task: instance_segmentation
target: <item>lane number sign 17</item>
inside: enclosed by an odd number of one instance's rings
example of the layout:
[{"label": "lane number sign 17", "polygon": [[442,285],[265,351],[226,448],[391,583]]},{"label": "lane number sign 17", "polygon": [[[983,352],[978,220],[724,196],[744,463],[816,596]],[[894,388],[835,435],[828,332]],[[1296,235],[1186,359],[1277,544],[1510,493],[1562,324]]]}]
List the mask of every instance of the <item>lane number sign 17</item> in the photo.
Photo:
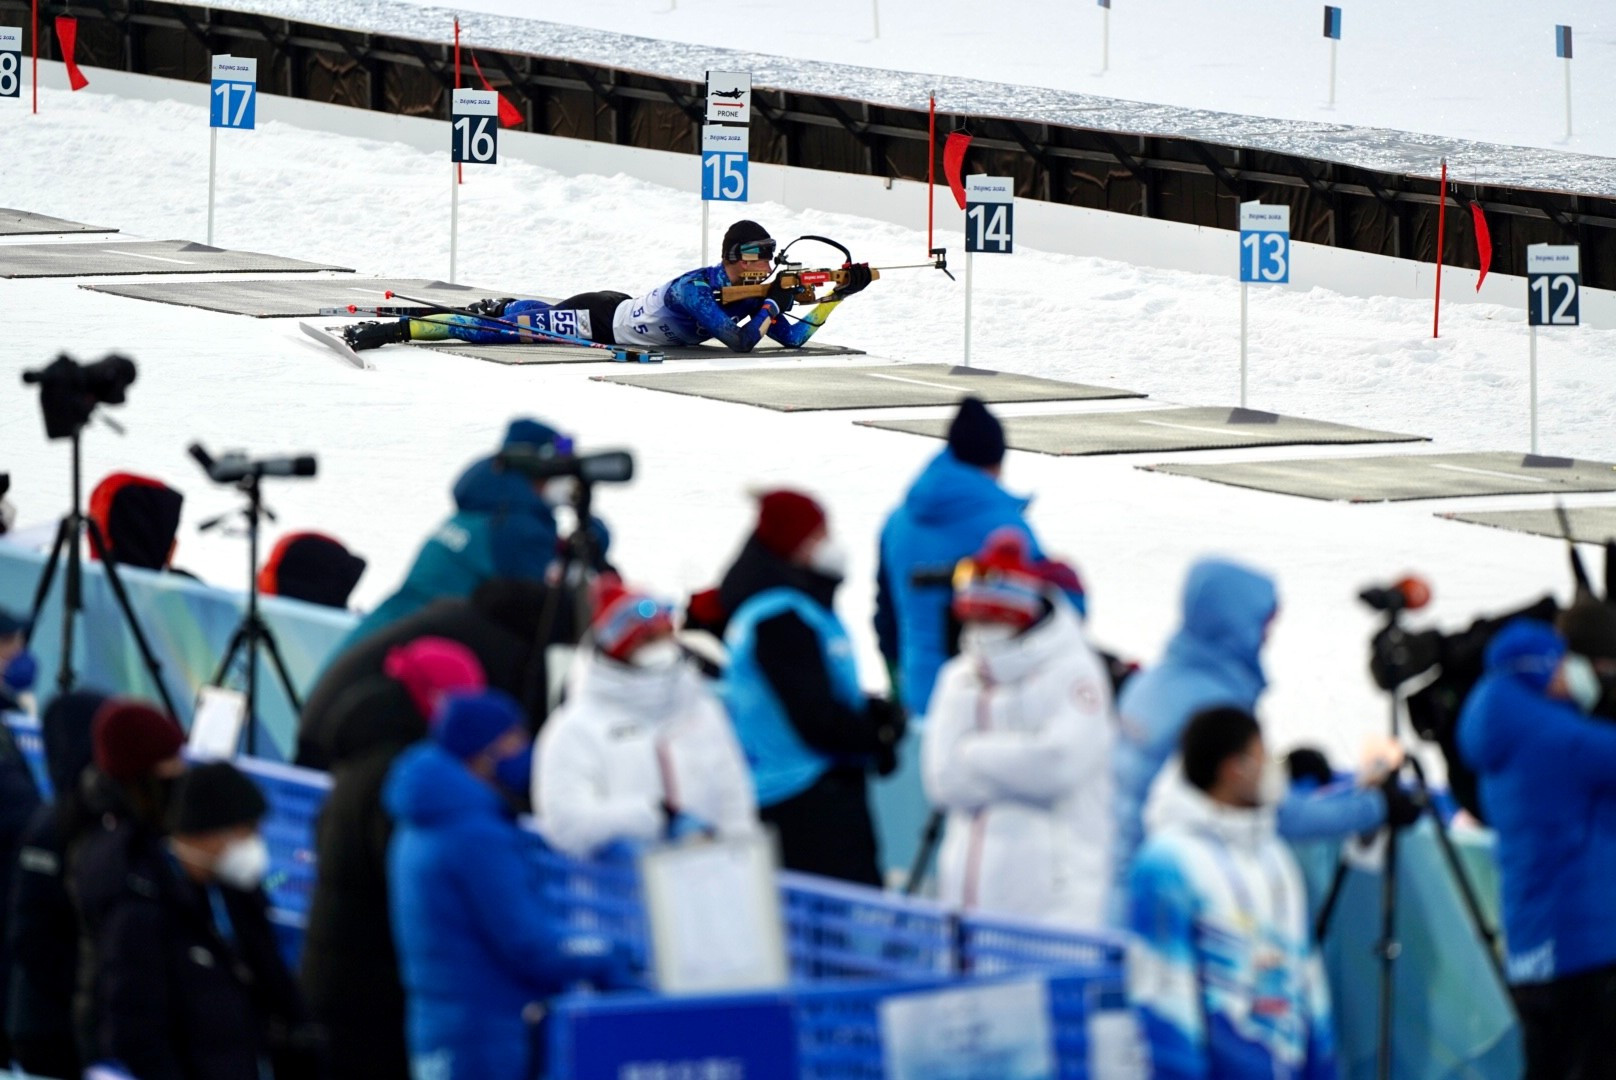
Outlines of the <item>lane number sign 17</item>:
[{"label": "lane number sign 17", "polygon": [[250,130],[255,129],[256,95],[256,59],[216,54],[212,59],[210,110],[210,127]]},{"label": "lane number sign 17", "polygon": [[965,248],[968,253],[1013,253],[1014,178],[973,175],[966,178],[966,225]]},{"label": "lane number sign 17", "polygon": [[22,31],[20,27],[0,27],[0,97],[20,97],[22,62]]},{"label": "lane number sign 17", "polygon": [[1269,205],[1253,202],[1240,205],[1240,282],[1247,283],[1280,284],[1288,283],[1290,268],[1290,207],[1285,205]]},{"label": "lane number sign 17", "polygon": [[1529,326],[1575,326],[1580,324],[1580,254],[1577,245],[1529,245],[1527,252],[1528,308]]},{"label": "lane number sign 17", "polygon": [[451,147],[452,161],[459,163],[493,164],[497,162],[498,120],[498,95],[496,91],[475,89],[454,89],[451,112]]},{"label": "lane number sign 17", "polygon": [[749,180],[749,132],[748,128],[714,125],[705,125],[702,132],[702,198],[706,201],[747,201]]}]

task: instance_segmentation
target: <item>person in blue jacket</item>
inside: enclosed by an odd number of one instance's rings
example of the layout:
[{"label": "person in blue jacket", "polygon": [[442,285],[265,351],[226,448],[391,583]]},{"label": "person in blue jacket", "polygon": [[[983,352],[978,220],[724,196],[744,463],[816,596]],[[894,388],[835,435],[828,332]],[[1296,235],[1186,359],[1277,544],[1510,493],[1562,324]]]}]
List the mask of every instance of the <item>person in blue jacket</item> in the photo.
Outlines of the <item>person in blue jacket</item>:
[{"label": "person in blue jacket", "polygon": [[1519,618],[1502,629],[1486,649],[1486,673],[1463,706],[1457,726],[1462,759],[1478,772],[1480,803],[1496,835],[1508,956],[1507,974],[1523,1027],[1527,1080],[1572,1077],[1587,1079],[1616,1077],[1616,789],[1616,725],[1588,716],[1605,691],[1589,659],[1569,651],[1564,639],[1547,623]]},{"label": "person in blue jacket", "polygon": [[[894,692],[911,716],[924,716],[939,671],[949,656],[947,614],[952,595],[950,583],[955,564],[980,549],[988,535],[1007,526],[1025,535],[1032,561],[1045,557],[1024,517],[1030,499],[1011,494],[998,483],[1005,447],[1003,428],[978,397],[964,398],[949,428],[947,446],[929,462],[881,528],[875,622],[880,649],[894,677]],[[1085,609],[1081,593],[1067,592],[1081,615]]]},{"label": "person in blue jacket", "polygon": [[[1115,878],[1119,894],[1143,835],[1143,809],[1153,781],[1176,751],[1186,725],[1198,712],[1221,707],[1253,713],[1267,684],[1260,654],[1278,607],[1277,588],[1268,575],[1234,562],[1209,557],[1192,566],[1183,589],[1181,627],[1169,642],[1161,662],[1129,679],[1118,698],[1118,737],[1113,746],[1113,773]],[[1334,838],[1376,829],[1388,819],[1388,798],[1397,801],[1397,823],[1406,824],[1417,812],[1412,802],[1392,788],[1357,788],[1348,783],[1288,796],[1278,803],[1278,833],[1287,840]]]},{"label": "person in blue jacket", "polygon": [[382,801],[396,824],[388,849],[389,903],[407,1003],[406,1028],[412,1075],[422,1080],[529,1080],[536,1070],[525,1010],[577,982],[619,985],[627,968],[622,953],[601,936],[576,933],[547,916],[531,854],[540,839],[517,826],[511,800],[525,794],[531,773],[531,740],[519,705],[500,691],[447,696],[429,738],[401,755],[386,781]]},{"label": "person in blue jacket", "polygon": [[[452,491],[457,510],[425,541],[400,587],[359,622],[332,655],[336,655],[378,629],[417,612],[436,599],[470,597],[482,583],[498,577],[541,582],[558,554],[558,537],[554,508],[571,499],[572,477],[553,478],[540,482],[501,465],[497,454],[475,460],[458,478]],[[510,422],[500,450],[563,455],[571,452],[571,441],[549,426],[531,418],[519,418]],[[610,541],[605,525],[596,517],[592,524],[597,551],[603,555]]]},{"label": "person in blue jacket", "polygon": [[[356,324],[344,329],[344,338],[356,351],[409,340],[459,340],[483,344],[542,342],[545,333],[585,339],[601,344],[656,348],[696,346],[714,338],[735,352],[749,352],[766,336],[787,348],[804,346],[843,299],[865,289],[873,278],[867,263],[846,265],[849,280],[799,318],[791,314],[796,302],[793,293],[775,284],[765,297],[722,302],[719,293],[725,287],[766,281],[777,245],[762,226],[747,219],[734,223],[723,236],[722,263],[690,271],[638,297],[610,290],[576,294],[553,304],[540,300],[492,299],[470,304],[471,314],[449,314]],[[532,337],[477,314],[534,329]]]}]

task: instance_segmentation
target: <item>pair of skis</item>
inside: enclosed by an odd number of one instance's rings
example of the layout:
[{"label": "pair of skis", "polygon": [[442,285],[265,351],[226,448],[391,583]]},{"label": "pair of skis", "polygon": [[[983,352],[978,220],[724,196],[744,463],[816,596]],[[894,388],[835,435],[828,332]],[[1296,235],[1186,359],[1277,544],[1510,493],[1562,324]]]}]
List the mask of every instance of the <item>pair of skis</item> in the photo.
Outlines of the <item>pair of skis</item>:
[{"label": "pair of skis", "polygon": [[[366,316],[378,318],[406,318],[425,321],[430,315],[449,314],[475,319],[487,330],[513,339],[513,343],[558,344],[589,348],[609,353],[617,362],[661,363],[666,356],[659,351],[603,344],[589,339],[536,328],[461,307],[448,306],[387,291],[383,298],[403,301],[410,306],[386,305],[363,306],[351,305],[318,309],[321,316]],[[334,351],[352,365],[362,370],[374,370],[374,365],[350,346],[336,330],[301,321],[302,332]]]}]

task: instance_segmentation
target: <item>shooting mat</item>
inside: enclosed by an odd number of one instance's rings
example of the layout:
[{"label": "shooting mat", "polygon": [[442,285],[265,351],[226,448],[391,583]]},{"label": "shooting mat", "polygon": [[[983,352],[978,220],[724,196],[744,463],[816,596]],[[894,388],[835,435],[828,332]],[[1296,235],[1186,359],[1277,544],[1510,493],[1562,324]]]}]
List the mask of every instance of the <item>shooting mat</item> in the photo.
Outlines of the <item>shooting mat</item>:
[{"label": "shooting mat", "polygon": [[[436,345],[423,346],[468,357],[510,365],[592,362],[612,362],[614,358],[601,350],[563,344],[476,345],[462,343],[450,346]],[[783,359],[863,355],[859,350],[837,346],[811,345],[799,350],[788,350],[777,346],[760,345],[749,355]],[[702,345],[690,347],[670,347],[661,350],[667,360],[736,360],[737,354],[722,346]]]},{"label": "shooting mat", "polygon": [[0,208],[0,236],[82,233],[117,233],[117,229],[86,224],[15,209]]},{"label": "shooting mat", "polygon": [[1144,466],[1151,470],[1264,491],[1324,500],[1371,502],[1513,494],[1555,494],[1616,491],[1616,466],[1606,463],[1505,453],[1464,453],[1197,465],[1192,464]]},{"label": "shooting mat", "polygon": [[345,271],[345,268],[256,253],[225,250],[180,240],[167,241],[0,245],[0,278],[28,278],[121,275],[238,272],[284,272],[326,270]]},{"label": "shooting mat", "polygon": [[[1437,515],[1453,520],[1560,539],[1565,538],[1559,514],[1552,509],[1534,510],[1456,512]],[[1569,508],[1565,510],[1570,524],[1571,539],[1576,542],[1602,544],[1616,537],[1616,506]]]},{"label": "shooting mat", "polygon": [[408,301],[385,298],[388,290],[444,306],[463,306],[478,299],[496,297],[534,298],[529,294],[419,279],[332,277],[321,276],[267,279],[84,284],[79,288],[113,295],[255,317],[316,317],[322,308],[358,305],[413,307]]}]

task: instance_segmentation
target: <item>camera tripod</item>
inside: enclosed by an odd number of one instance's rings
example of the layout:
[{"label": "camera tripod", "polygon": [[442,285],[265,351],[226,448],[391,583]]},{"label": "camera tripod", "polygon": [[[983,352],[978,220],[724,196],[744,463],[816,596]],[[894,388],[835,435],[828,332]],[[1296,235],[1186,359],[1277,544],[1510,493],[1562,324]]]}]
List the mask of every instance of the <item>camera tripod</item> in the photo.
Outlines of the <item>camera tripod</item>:
[{"label": "camera tripod", "polygon": [[72,509],[59,523],[55,539],[34,596],[25,644],[30,641],[65,555],[66,565],[63,588],[61,642],[57,685],[61,693],[71,692],[77,683],[74,662],[75,619],[83,614],[83,581],[81,538],[87,538],[93,552],[99,557],[123,620],[135,641],[155,691],[170,717],[178,715],[162,676],[161,667],[136,617],[109,546],[97,522],[82,512],[81,427],[71,433],[71,469]]},{"label": "camera tripod", "polygon": [[568,641],[576,642],[581,635],[581,627],[587,624],[585,582],[600,564],[600,556],[592,529],[592,482],[580,475],[573,501],[575,520],[573,530],[563,542],[552,581],[547,575],[546,589],[533,645],[524,674],[522,703],[535,724],[541,723],[548,715],[550,696],[547,648],[556,641],[563,599],[570,598],[576,607],[566,628]]}]

